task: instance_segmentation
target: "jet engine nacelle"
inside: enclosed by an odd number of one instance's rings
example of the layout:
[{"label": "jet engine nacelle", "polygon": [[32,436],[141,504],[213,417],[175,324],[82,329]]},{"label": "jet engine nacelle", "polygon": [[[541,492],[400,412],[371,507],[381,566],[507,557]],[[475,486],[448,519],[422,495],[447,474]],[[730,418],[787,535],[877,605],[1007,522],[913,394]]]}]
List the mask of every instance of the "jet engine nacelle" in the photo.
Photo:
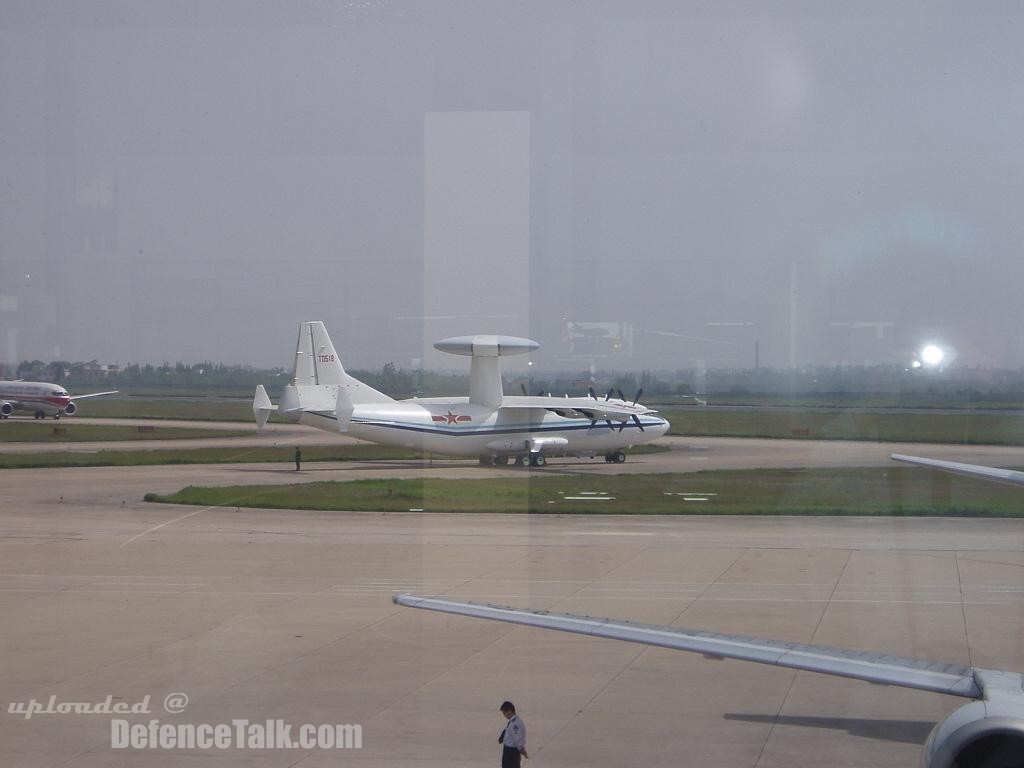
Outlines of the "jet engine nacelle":
[{"label": "jet engine nacelle", "polygon": [[0,413],[3,417],[7,417],[13,414],[14,406],[9,402],[5,401],[0,404]]},{"label": "jet engine nacelle", "polygon": [[78,409],[77,405],[73,401],[69,401],[63,410],[65,414],[70,416],[75,414]]},{"label": "jet engine nacelle", "polygon": [[1020,765],[1024,749],[1024,706],[1016,702],[980,700],[966,705],[956,710],[932,730],[921,754],[921,768],[1003,768]]}]

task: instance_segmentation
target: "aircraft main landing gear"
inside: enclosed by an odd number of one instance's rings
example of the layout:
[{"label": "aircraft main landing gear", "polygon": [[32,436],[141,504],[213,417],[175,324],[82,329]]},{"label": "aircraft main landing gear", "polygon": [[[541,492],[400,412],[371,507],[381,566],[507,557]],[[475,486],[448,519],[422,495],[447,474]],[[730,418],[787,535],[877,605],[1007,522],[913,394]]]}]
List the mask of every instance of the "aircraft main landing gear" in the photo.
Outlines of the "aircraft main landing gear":
[{"label": "aircraft main landing gear", "polygon": [[535,467],[541,467],[546,465],[546,459],[542,453],[532,453],[530,454],[521,454],[513,458],[514,463],[522,467],[526,467],[530,466]]},{"label": "aircraft main landing gear", "polygon": [[616,451],[605,455],[605,461],[609,463],[623,463],[626,458],[624,452],[620,451]]}]

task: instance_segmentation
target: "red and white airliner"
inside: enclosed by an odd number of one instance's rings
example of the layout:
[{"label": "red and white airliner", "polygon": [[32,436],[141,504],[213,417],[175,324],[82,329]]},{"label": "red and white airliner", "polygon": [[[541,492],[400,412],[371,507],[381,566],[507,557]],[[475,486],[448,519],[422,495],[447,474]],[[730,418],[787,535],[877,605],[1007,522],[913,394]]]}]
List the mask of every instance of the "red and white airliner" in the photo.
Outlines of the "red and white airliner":
[{"label": "red and white airliner", "polygon": [[116,394],[116,390],[73,396],[64,388],[58,385],[44,382],[14,381],[0,381],[0,418],[6,419],[13,414],[15,410],[31,411],[36,419],[42,419],[51,415],[57,420],[63,415],[73,416],[78,410],[75,400],[112,394]]}]

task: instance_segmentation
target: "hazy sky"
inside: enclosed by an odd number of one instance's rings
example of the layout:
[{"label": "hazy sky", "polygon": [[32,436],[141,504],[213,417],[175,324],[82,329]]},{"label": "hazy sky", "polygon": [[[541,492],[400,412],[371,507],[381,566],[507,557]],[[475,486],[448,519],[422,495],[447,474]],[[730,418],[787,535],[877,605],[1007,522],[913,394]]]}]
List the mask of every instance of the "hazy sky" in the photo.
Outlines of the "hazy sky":
[{"label": "hazy sky", "polygon": [[110,362],[215,360],[258,365],[289,365],[298,321],[323,318],[348,366],[411,365],[437,337],[477,332],[525,334],[541,342],[540,364],[571,368],[567,322],[625,323],[628,342],[616,367],[751,366],[828,363],[908,362],[926,340],[947,345],[961,365],[1024,367],[1019,317],[1024,279],[1024,90],[1024,11],[1019,3],[904,3],[271,2],[6,2],[0,3],[0,350],[3,362],[36,357]]}]

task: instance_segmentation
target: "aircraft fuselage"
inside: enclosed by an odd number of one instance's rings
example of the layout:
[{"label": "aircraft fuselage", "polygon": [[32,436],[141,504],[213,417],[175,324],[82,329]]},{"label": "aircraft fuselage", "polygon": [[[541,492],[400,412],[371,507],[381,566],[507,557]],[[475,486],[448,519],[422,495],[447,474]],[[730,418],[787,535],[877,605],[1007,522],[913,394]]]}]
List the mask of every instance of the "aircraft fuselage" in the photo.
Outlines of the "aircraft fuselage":
[{"label": "aircraft fuselage", "polygon": [[[650,414],[639,417],[643,430],[633,421],[607,423],[586,418],[567,418],[542,408],[492,409],[469,403],[467,399],[447,399],[443,401],[399,401],[385,404],[355,405],[346,434],[368,441],[449,455],[473,456],[492,455],[520,455],[539,450],[551,455],[608,453],[636,443],[647,442],[664,434],[668,428],[668,421]],[[333,411],[302,411],[297,420],[301,423],[330,431],[338,431],[337,419]]]},{"label": "aircraft fuselage", "polygon": [[16,410],[29,411],[35,413],[37,417],[41,414],[47,416],[58,416],[64,413],[75,413],[72,399],[66,389],[57,385],[40,382],[0,382],[0,417],[6,418]]}]

